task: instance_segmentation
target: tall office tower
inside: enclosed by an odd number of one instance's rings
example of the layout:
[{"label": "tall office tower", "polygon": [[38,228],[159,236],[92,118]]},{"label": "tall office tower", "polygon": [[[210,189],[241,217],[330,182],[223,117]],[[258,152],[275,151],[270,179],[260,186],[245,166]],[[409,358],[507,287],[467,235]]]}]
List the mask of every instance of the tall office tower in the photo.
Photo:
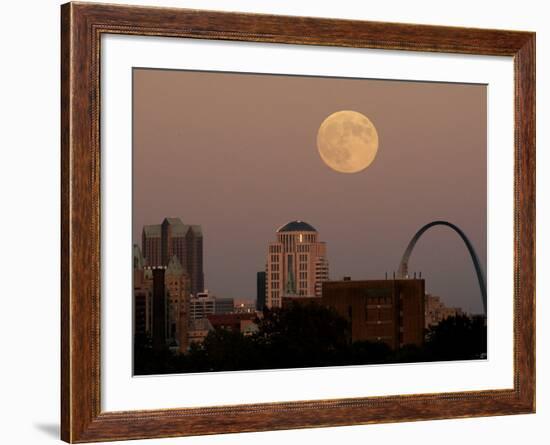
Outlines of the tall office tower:
[{"label": "tall office tower", "polygon": [[178,345],[181,351],[186,351],[188,343],[187,336],[189,316],[189,303],[190,291],[189,293],[190,282],[188,274],[183,268],[176,255],[173,255],[169,262],[165,272],[165,281],[168,315],[168,334],[169,344]]},{"label": "tall office tower", "polygon": [[162,266],[161,253],[161,225],[147,225],[143,227],[142,236],[142,253],[148,267],[155,267]]},{"label": "tall office tower", "polygon": [[133,261],[134,317],[133,329],[134,335],[140,337],[142,340],[151,335],[152,317],[152,275],[151,270],[145,267],[144,259],[138,246],[134,244]]},{"label": "tall office tower", "polygon": [[256,306],[257,311],[263,311],[266,301],[266,271],[257,272],[257,285]]},{"label": "tall office tower", "polygon": [[142,237],[142,249],[148,265],[153,267],[158,266],[167,266],[172,257],[176,256],[180,262],[184,270],[188,273],[190,281],[190,292],[195,295],[204,290],[203,255],[203,237],[200,225],[189,225],[183,224],[180,218],[165,218],[161,224],[144,226]]},{"label": "tall office tower", "polygon": [[153,302],[152,306],[153,312],[152,335],[152,344],[154,350],[162,350],[166,344],[166,310],[165,301],[166,297],[165,292],[165,269],[161,267],[152,269],[153,279]]},{"label": "tall office tower", "polygon": [[266,278],[266,306],[270,308],[282,306],[282,296],[315,296],[320,297],[322,293],[322,283],[329,279],[328,263],[325,242],[318,242],[318,234],[315,228],[303,221],[292,221],[278,229],[276,235],[276,241],[269,243],[267,259]]}]

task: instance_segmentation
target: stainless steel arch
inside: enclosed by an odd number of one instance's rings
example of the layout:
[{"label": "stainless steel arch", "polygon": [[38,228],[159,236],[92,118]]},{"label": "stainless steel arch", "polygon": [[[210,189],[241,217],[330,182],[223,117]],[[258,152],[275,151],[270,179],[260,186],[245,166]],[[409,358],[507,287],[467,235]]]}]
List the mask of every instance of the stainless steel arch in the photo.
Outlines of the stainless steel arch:
[{"label": "stainless steel arch", "polygon": [[402,279],[408,278],[408,261],[416,243],[423,233],[432,227],[440,225],[449,227],[455,231],[461,238],[465,244],[469,252],[476,272],[481,294],[483,307],[486,315],[487,311],[487,293],[485,277],[476,252],[472,244],[464,232],[458,226],[446,221],[434,221],[425,225],[418,230],[409,243],[402,257],[397,276]]}]

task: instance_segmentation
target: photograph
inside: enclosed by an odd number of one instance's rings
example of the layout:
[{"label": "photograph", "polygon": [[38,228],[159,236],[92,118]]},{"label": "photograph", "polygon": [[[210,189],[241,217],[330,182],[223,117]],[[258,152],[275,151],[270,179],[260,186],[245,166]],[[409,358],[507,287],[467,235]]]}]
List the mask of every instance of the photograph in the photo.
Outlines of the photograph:
[{"label": "photograph", "polygon": [[134,376],[477,360],[487,360],[487,84],[165,69],[136,67],[132,68],[132,228],[132,244],[127,247],[133,262],[133,370]]}]

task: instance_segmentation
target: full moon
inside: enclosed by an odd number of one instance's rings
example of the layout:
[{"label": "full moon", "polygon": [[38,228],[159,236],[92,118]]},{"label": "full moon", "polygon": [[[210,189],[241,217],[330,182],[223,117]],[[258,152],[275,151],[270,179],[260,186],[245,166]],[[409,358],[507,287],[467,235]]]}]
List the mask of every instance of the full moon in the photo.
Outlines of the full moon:
[{"label": "full moon", "polygon": [[317,135],[317,147],[321,158],[328,167],[340,173],[356,173],[365,169],[374,161],[378,150],[378,134],[374,125],[366,116],[358,112],[346,110],[341,110],[330,115],[322,122]]}]

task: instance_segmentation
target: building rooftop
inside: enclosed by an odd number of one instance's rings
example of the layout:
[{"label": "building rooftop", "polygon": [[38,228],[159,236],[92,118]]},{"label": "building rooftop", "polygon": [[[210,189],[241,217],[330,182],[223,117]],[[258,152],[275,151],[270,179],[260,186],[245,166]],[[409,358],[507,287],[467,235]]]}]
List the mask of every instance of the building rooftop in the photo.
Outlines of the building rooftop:
[{"label": "building rooftop", "polygon": [[188,231],[190,230],[197,236],[202,236],[202,230],[200,225],[194,225],[184,224],[179,217],[166,217],[163,221],[162,225],[170,225],[172,234],[172,236],[183,236],[187,235]]},{"label": "building rooftop", "polygon": [[155,225],[147,225],[143,226],[143,231],[147,237],[156,237],[160,238],[161,236],[161,227],[160,223]]},{"label": "building rooftop", "polygon": [[315,228],[309,224],[303,221],[298,220],[292,221],[279,228],[276,232],[317,232]]}]

